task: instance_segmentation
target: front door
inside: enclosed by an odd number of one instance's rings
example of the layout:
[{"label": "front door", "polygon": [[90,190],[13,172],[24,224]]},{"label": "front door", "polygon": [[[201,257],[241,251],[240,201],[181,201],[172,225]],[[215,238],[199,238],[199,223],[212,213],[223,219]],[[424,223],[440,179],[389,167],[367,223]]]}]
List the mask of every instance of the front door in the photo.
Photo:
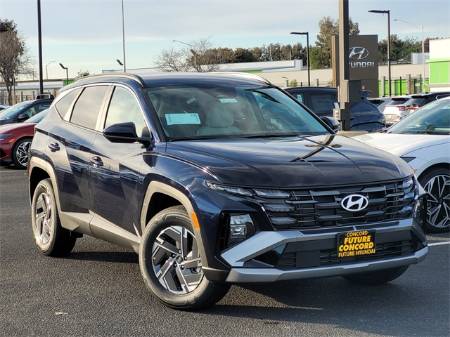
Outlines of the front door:
[{"label": "front door", "polygon": [[[143,170],[148,164],[144,162],[147,150],[145,146],[139,142],[131,143],[113,143],[99,133],[95,139],[94,150],[97,154],[91,168],[92,211],[100,217],[99,221],[110,226],[114,225],[139,236],[141,200],[145,188]],[[133,122],[135,126],[138,137],[142,137],[143,131],[147,127],[141,107],[131,89],[116,85],[113,92],[106,111],[105,122],[103,126],[105,128],[117,123]]]}]

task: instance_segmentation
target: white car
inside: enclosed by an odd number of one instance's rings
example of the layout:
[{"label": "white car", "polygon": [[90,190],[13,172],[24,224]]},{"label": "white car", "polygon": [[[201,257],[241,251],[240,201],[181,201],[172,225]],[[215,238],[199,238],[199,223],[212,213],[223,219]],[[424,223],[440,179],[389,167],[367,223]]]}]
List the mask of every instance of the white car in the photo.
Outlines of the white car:
[{"label": "white car", "polygon": [[399,122],[384,133],[365,134],[355,138],[370,145],[401,157],[413,168],[420,183],[428,193],[427,210],[428,214],[425,229],[431,232],[444,232],[450,230],[450,98],[446,98],[430,103]]}]

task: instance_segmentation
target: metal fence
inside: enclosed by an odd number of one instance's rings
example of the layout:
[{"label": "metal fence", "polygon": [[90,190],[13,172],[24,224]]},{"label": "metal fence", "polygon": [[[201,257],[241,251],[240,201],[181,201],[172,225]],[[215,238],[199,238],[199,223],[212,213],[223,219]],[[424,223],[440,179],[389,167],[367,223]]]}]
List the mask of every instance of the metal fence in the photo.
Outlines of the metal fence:
[{"label": "metal fence", "polygon": [[[399,77],[391,80],[391,88],[393,96],[398,96],[416,94],[429,92],[429,79],[424,79],[421,77],[415,78],[408,76],[405,78]],[[379,96],[389,96],[389,80],[385,77],[379,81]]]}]

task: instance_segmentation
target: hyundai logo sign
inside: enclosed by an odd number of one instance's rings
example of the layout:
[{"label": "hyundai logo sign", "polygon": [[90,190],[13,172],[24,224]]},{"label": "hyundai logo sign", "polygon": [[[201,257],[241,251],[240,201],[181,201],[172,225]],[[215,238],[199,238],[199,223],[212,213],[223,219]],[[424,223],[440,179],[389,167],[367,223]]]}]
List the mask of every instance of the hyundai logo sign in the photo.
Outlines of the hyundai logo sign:
[{"label": "hyundai logo sign", "polygon": [[369,51],[364,47],[360,47],[357,46],[350,48],[349,59],[352,60],[362,60],[366,59],[369,55]]},{"label": "hyundai logo sign", "polygon": [[358,194],[352,194],[343,198],[341,202],[341,207],[346,210],[352,212],[356,212],[364,210],[368,205],[369,201],[368,200],[365,196]]},{"label": "hyundai logo sign", "polygon": [[376,66],[374,61],[366,60],[368,59],[370,54],[367,48],[359,46],[355,46],[350,48],[349,55],[349,59],[351,68],[367,68]]}]

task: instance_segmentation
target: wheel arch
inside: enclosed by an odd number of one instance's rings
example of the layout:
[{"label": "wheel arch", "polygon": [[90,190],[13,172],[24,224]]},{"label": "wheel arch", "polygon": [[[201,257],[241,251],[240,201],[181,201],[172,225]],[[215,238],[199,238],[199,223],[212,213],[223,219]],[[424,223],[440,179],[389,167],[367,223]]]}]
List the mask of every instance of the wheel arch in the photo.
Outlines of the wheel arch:
[{"label": "wheel arch", "polygon": [[179,190],[162,182],[152,181],[148,186],[143,202],[141,213],[141,231],[143,232],[149,220],[161,210],[174,205],[182,205],[188,214],[190,219],[194,222],[198,222],[194,208],[188,196]]},{"label": "wheel arch", "polygon": [[442,163],[437,163],[430,166],[423,170],[418,177],[419,180],[424,176],[433,170],[442,168],[445,169],[449,169],[450,171],[450,163],[440,162]]},{"label": "wheel arch", "polygon": [[52,184],[58,210],[60,210],[60,206],[59,191],[55,174],[54,170],[51,164],[44,160],[40,158],[36,157],[32,157],[29,162],[28,173],[29,171],[29,184],[30,202],[31,202],[33,195],[35,189],[38,183],[43,179],[50,178]]}]

